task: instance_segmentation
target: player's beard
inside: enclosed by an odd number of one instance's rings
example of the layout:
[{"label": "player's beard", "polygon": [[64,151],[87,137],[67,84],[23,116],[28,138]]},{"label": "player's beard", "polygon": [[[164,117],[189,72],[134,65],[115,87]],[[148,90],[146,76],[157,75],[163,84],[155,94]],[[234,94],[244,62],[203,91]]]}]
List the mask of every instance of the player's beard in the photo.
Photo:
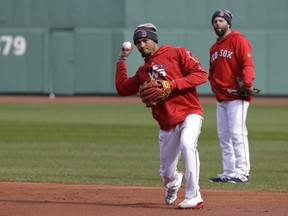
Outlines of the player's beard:
[{"label": "player's beard", "polygon": [[218,37],[222,37],[226,34],[229,29],[229,25],[226,26],[222,28],[220,28],[214,27],[214,30],[216,34]]},{"label": "player's beard", "polygon": [[145,48],[144,48],[139,52],[141,52],[141,56],[144,58],[150,57],[152,54],[152,53],[149,49]]}]

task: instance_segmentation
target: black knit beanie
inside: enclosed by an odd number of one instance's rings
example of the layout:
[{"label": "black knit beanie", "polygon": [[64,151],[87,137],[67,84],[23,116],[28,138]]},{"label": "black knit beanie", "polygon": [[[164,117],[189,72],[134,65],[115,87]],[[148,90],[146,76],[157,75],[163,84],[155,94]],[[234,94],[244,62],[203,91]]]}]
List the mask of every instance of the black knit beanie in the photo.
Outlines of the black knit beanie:
[{"label": "black knit beanie", "polygon": [[230,26],[231,28],[231,20],[233,17],[232,13],[228,10],[224,9],[220,9],[218,10],[213,14],[211,22],[213,26],[213,24],[214,18],[217,17],[221,17],[225,19]]},{"label": "black knit beanie", "polygon": [[137,40],[141,38],[147,38],[152,40],[157,43],[158,43],[157,30],[156,26],[151,23],[145,23],[138,26],[137,27],[134,32],[133,39],[135,46],[137,41]]}]

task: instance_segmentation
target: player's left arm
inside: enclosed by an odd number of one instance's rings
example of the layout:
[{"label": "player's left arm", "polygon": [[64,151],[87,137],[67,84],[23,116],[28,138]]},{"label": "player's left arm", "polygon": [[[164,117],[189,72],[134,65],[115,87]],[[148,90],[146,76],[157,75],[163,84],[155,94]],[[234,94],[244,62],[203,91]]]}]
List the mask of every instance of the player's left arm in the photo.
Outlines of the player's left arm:
[{"label": "player's left arm", "polygon": [[252,53],[252,47],[248,40],[243,36],[241,35],[239,35],[235,43],[235,49],[237,60],[241,68],[241,72],[240,77],[241,77],[243,81],[243,85],[248,88],[252,88],[253,86],[253,81],[255,78],[254,65]]},{"label": "player's left arm", "polygon": [[252,96],[257,94],[261,92],[262,91],[258,88],[253,87],[253,81],[255,78],[254,65],[252,57],[252,48],[249,42],[245,37],[240,35],[237,39],[236,42],[236,49],[233,50],[235,50],[237,59],[239,64],[241,68],[241,72],[240,76],[236,77],[236,81],[238,89],[238,92],[243,96]]},{"label": "player's left arm", "polygon": [[208,77],[207,73],[202,65],[196,56],[193,55],[193,53],[185,48],[178,48],[179,54],[178,52],[179,63],[183,76],[183,77],[173,80],[177,85],[177,89],[179,90],[183,90],[193,88],[202,84],[206,82]]}]

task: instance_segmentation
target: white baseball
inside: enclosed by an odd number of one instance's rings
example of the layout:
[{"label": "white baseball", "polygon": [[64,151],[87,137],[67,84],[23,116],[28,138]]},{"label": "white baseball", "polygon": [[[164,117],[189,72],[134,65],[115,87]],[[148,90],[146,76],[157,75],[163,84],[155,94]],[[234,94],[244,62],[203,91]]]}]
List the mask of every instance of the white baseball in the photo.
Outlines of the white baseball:
[{"label": "white baseball", "polygon": [[55,99],[55,94],[54,93],[50,93],[49,97],[51,98],[49,99]]},{"label": "white baseball", "polygon": [[130,50],[132,47],[132,43],[128,41],[127,41],[122,44],[122,48],[126,50]]}]

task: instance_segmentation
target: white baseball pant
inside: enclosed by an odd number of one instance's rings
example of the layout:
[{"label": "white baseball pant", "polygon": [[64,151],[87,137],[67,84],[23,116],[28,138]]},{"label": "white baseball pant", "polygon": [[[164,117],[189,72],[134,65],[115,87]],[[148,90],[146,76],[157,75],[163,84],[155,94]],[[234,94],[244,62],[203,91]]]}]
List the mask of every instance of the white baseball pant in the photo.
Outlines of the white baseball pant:
[{"label": "white baseball pant", "polygon": [[175,180],[177,173],[177,168],[178,162],[182,154],[184,158],[185,166],[185,175],[186,183],[185,194],[185,198],[191,198],[196,196],[201,197],[199,183],[199,177],[200,167],[199,154],[197,148],[197,142],[201,131],[202,121],[203,120],[202,116],[195,114],[191,114],[186,117],[185,121],[179,124],[171,129],[166,131],[160,130],[159,134],[160,156],[160,175],[163,179],[163,183],[166,188],[173,188],[176,182]]},{"label": "white baseball pant", "polygon": [[217,102],[217,126],[218,136],[220,141],[220,145],[222,150],[222,155],[223,175],[233,177],[238,174],[249,176],[250,168],[249,144],[248,141],[248,133],[246,125],[246,120],[249,103],[248,101],[240,100],[233,100],[231,101]]}]

